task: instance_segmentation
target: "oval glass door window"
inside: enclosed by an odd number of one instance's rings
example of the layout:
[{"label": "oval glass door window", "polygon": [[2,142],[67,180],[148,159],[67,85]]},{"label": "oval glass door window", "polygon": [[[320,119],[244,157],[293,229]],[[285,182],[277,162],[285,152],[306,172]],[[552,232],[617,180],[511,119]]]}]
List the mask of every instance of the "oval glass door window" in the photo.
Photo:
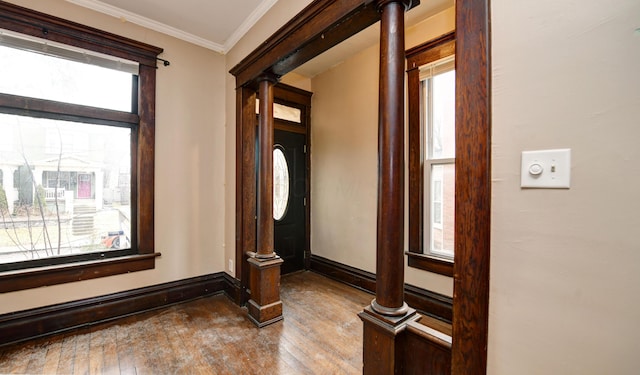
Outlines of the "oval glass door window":
[{"label": "oval glass door window", "polygon": [[289,185],[289,173],[287,160],[281,148],[275,147],[273,153],[273,215],[275,220],[280,220],[285,216],[288,206],[290,186]]}]

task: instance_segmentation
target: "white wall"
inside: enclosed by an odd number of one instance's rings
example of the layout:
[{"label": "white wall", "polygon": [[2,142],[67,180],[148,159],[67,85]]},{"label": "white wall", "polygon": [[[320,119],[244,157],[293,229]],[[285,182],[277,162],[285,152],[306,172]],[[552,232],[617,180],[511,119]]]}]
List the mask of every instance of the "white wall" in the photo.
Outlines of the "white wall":
[{"label": "white wall", "polygon": [[[377,44],[358,53],[344,62],[313,78],[311,83],[314,94],[312,98],[311,151],[311,195],[312,199],[311,220],[311,253],[370,272],[376,272],[376,243],[378,136],[378,95],[379,45]],[[453,30],[455,26],[454,8],[450,8],[408,29],[405,36],[407,49]],[[447,295],[452,296],[453,283],[451,278],[405,266],[405,282]]]},{"label": "white wall", "polygon": [[[490,310],[488,360],[489,374],[637,374],[640,367],[640,324],[640,238],[636,235],[640,224],[640,35],[634,30],[640,26],[640,2],[633,0],[560,1],[554,0],[530,1],[492,0],[493,123],[492,150],[492,226]],[[519,187],[521,150],[572,148],[571,190],[524,190]]]},{"label": "white wall", "polygon": [[155,184],[155,249],[163,255],[156,260],[156,268],[152,270],[3,294],[0,305],[0,314],[132,289],[155,284],[223,271],[224,267],[224,212],[225,144],[224,121],[225,57],[212,51],[79,7],[62,0],[12,0],[13,3],[164,48],[162,57],[171,61],[171,66],[157,69],[157,90]]}]

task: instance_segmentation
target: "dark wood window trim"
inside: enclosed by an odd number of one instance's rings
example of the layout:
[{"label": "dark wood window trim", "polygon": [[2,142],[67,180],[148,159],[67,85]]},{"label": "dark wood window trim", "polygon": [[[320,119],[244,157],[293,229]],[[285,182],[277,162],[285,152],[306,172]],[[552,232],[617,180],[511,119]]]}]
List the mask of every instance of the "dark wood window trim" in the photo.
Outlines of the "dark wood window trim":
[{"label": "dark wood window trim", "polygon": [[408,259],[408,266],[439,274],[450,277],[453,277],[453,262],[445,259],[430,256],[413,252],[406,252]]},{"label": "dark wood window trim", "polygon": [[453,277],[453,262],[445,259],[424,255],[424,159],[425,149],[424,140],[425,130],[421,118],[421,103],[419,68],[424,65],[454,54],[455,50],[455,30],[406,51],[408,83],[408,126],[409,182],[409,249],[407,253],[409,266],[451,277]]},{"label": "dark wood window trim", "polygon": [[120,274],[154,268],[156,257],[161,254],[154,252],[154,184],[156,59],[163,49],[49,15],[0,1],[0,28],[130,60],[139,63],[137,83],[138,90],[134,94],[134,113],[125,113],[9,95],[0,95],[0,112],[81,121],[116,126],[120,124],[132,124],[132,208],[132,251],[121,256],[104,259],[80,259],[76,262],[0,272],[0,293]]}]

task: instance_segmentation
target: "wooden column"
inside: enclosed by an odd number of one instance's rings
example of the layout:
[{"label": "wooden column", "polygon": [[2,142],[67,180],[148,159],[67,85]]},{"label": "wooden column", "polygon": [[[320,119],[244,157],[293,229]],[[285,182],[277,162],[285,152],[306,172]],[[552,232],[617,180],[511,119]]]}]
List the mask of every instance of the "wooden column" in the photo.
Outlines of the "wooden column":
[{"label": "wooden column", "polygon": [[377,237],[376,298],[359,315],[364,324],[364,374],[390,374],[402,372],[402,342],[404,330],[408,322],[419,318],[414,310],[409,308],[404,301],[404,69],[405,65],[404,42],[404,14],[411,4],[411,0],[379,0],[378,5],[381,15],[379,98],[379,133]]},{"label": "wooden column", "polygon": [[258,167],[257,212],[257,258],[271,258],[275,257],[273,246],[274,240],[273,235],[274,231],[273,210],[273,150],[274,138],[273,97],[273,85],[277,82],[274,77],[266,75],[260,77],[258,82],[259,112],[258,139],[259,156]]},{"label": "wooden column", "polygon": [[273,145],[274,129],[273,106],[273,86],[277,81],[276,76],[264,74],[258,78],[258,95],[260,102],[259,107],[258,144],[259,150],[257,196],[257,247],[256,252],[251,254],[248,260],[250,267],[250,285],[251,297],[248,303],[249,318],[259,327],[264,326],[282,320],[282,303],[279,295],[281,258],[277,256],[274,250],[273,189]]}]

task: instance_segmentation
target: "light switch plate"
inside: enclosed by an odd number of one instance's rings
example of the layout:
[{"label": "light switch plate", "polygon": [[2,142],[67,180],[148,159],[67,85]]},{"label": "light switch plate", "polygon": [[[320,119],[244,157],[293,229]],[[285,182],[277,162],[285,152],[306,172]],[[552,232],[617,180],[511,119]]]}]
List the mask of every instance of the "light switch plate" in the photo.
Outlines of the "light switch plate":
[{"label": "light switch plate", "polygon": [[571,149],[555,149],[553,150],[522,151],[521,178],[521,187],[526,188],[562,188],[566,189],[570,188]]}]

